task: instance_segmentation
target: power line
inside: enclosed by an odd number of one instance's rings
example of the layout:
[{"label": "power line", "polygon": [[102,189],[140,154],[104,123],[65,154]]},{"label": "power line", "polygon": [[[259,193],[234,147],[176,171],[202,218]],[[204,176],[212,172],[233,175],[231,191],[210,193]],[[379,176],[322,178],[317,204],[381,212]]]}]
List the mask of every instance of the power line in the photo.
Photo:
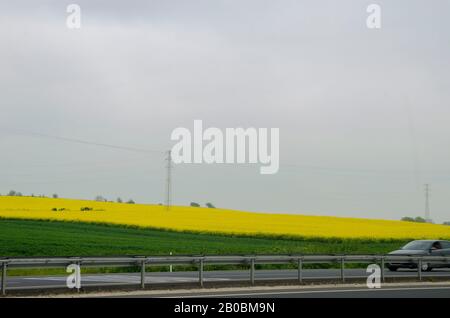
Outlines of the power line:
[{"label": "power line", "polygon": [[[56,140],[60,141],[80,144],[100,147],[134,152],[140,153],[153,154],[163,154],[166,152],[159,150],[143,149],[139,148],[109,144],[89,141],[80,139],[64,137],[60,136],[45,134],[34,132],[14,130],[7,130],[15,134],[36,137]],[[167,187],[166,202],[167,210],[169,210],[171,205],[171,198],[172,194],[171,187],[171,174],[172,166],[171,151],[168,151],[167,166]]]},{"label": "power line", "polygon": [[[46,134],[19,130],[7,130],[19,135],[26,135],[34,137],[58,140],[61,141],[108,148],[113,149],[129,151],[141,153],[163,154],[167,153],[167,151],[151,149],[147,149],[125,146],[103,143],[67,137]],[[353,168],[343,167],[338,167],[322,166],[294,163],[281,163],[280,168],[295,168],[328,172],[349,173],[391,174],[410,174],[412,170],[386,169]],[[238,167],[253,167],[255,164],[239,164]],[[436,172],[441,174],[443,171],[437,171]],[[4,130],[4,128],[0,128],[0,129]]]},{"label": "power line", "polygon": [[14,131],[14,133],[20,135],[24,135],[41,138],[59,140],[59,141],[75,143],[87,145],[96,146],[107,148],[136,152],[143,153],[153,153],[162,154],[165,152],[161,150],[145,149],[118,145],[102,143],[90,141],[79,139],[65,137],[40,133],[23,131]]},{"label": "power line", "polygon": [[[126,151],[151,154],[167,154],[165,161],[167,162],[166,169],[165,202],[167,210],[170,210],[172,203],[172,178],[173,164],[171,151],[165,151],[150,149],[145,149],[133,147],[102,143],[79,139],[27,131],[12,130],[15,134],[56,140],[64,142],[76,143],[81,144]],[[397,170],[383,170],[371,169],[345,168],[329,167],[291,163],[280,164],[280,168],[296,168],[329,172],[348,173],[354,173],[358,174],[363,173],[388,174],[397,173],[403,173],[410,172],[406,170],[401,171]],[[430,188],[429,184],[425,184],[425,218],[427,222],[431,222],[430,203]],[[252,166],[250,165],[238,165],[241,166]]]}]

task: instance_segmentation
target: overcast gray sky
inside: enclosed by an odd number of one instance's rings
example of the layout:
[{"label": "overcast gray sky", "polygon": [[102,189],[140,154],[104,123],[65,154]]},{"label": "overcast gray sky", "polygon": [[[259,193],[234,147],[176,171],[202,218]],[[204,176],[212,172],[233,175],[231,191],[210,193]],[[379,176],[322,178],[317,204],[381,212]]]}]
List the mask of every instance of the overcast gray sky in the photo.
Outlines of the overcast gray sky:
[{"label": "overcast gray sky", "polygon": [[[136,152],[70,142],[37,136],[42,134],[152,150],[163,151],[171,148],[170,134],[175,127],[192,128],[194,119],[202,119],[206,127],[280,127],[280,172],[275,175],[259,175],[259,166],[177,165],[174,171],[174,203],[186,205],[191,201],[212,202],[220,207],[258,211],[396,219],[406,215],[424,215],[424,182],[432,186],[432,216],[437,221],[450,220],[450,1],[419,1],[232,0],[152,1],[0,1],[0,194],[14,188],[26,194],[57,193],[62,197],[93,198],[99,193],[110,199],[131,197],[139,202],[158,203],[164,201],[164,155],[157,152]],[[66,6],[71,3],[80,4],[82,11],[82,29],[71,30],[66,27]],[[373,2],[382,7],[382,28],[374,31],[366,27],[366,7]]]}]

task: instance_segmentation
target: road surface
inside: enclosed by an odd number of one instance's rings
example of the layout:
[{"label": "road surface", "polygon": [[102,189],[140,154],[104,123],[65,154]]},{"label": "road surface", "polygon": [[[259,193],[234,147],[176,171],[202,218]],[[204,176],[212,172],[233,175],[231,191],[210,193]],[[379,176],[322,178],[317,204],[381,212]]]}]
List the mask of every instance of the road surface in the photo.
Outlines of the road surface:
[{"label": "road surface", "polygon": [[365,286],[356,286],[337,287],[335,286],[322,288],[318,287],[313,288],[309,287],[296,287],[287,289],[285,288],[279,289],[275,288],[271,289],[262,289],[252,288],[222,291],[210,291],[194,290],[187,292],[180,293],[140,294],[135,294],[131,296],[123,295],[118,297],[151,298],[158,297],[167,298],[245,298],[344,298],[450,298],[450,285],[436,285],[435,283],[429,285],[425,284],[419,285],[409,284],[409,286],[404,284],[397,286],[391,286],[387,285],[379,289],[369,289]]},{"label": "road surface", "polygon": [[[66,287],[66,276],[35,276],[19,277],[11,276],[7,278],[7,289],[14,289],[40,288]],[[82,274],[81,279],[81,286],[133,284],[140,284],[140,273],[108,274]],[[173,283],[193,283],[198,282],[198,272],[159,272],[157,273],[146,273],[146,284]],[[249,271],[204,271],[204,282],[249,281]],[[297,270],[256,270],[255,275],[255,281],[292,279],[297,279]],[[307,269],[302,271],[304,280],[319,278],[332,279],[340,279],[340,269]],[[349,278],[366,278],[368,275],[364,269],[345,269],[345,276]],[[417,271],[411,270],[402,270],[394,273],[386,271],[386,277],[391,277],[395,276],[417,278]],[[432,272],[424,272],[422,277],[440,277],[444,276],[450,278],[450,270],[446,269],[436,270]]]}]

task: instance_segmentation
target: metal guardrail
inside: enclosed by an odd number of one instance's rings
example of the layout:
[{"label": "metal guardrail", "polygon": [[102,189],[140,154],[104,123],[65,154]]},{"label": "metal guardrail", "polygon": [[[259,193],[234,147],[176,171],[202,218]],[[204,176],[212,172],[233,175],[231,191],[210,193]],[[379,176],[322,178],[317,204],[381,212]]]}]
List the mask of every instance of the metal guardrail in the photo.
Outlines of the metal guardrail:
[{"label": "metal guardrail", "polygon": [[345,283],[345,264],[350,263],[375,263],[380,265],[381,271],[381,280],[384,281],[386,264],[392,263],[399,264],[412,264],[418,268],[418,279],[422,281],[422,264],[450,264],[450,257],[440,256],[406,256],[384,255],[254,255],[252,256],[137,256],[131,257],[127,256],[123,257],[64,257],[42,258],[0,258],[1,273],[1,294],[5,296],[7,288],[7,270],[17,268],[58,268],[65,267],[72,264],[76,264],[82,267],[120,267],[139,266],[141,270],[140,287],[145,289],[145,270],[147,266],[194,265],[198,267],[198,273],[199,285],[203,288],[204,278],[204,265],[248,265],[250,269],[249,279],[251,284],[255,284],[255,265],[260,264],[268,265],[273,264],[297,264],[298,274],[297,278],[299,283],[303,283],[303,264],[336,263],[340,264],[340,280]]}]

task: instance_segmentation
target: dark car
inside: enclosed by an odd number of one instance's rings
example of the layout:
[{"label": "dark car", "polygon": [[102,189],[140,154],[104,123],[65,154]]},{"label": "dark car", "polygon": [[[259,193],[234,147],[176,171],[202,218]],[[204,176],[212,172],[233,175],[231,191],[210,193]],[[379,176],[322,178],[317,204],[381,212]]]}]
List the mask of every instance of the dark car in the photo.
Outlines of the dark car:
[{"label": "dark car", "polygon": [[[402,256],[450,256],[450,241],[436,240],[417,240],[411,242],[407,244],[399,250],[393,251],[387,255]],[[417,268],[418,264],[414,262],[407,263],[391,263],[387,264],[388,270],[395,271],[400,268]],[[426,271],[430,271],[434,268],[450,267],[450,263],[422,263],[422,270]]]}]

